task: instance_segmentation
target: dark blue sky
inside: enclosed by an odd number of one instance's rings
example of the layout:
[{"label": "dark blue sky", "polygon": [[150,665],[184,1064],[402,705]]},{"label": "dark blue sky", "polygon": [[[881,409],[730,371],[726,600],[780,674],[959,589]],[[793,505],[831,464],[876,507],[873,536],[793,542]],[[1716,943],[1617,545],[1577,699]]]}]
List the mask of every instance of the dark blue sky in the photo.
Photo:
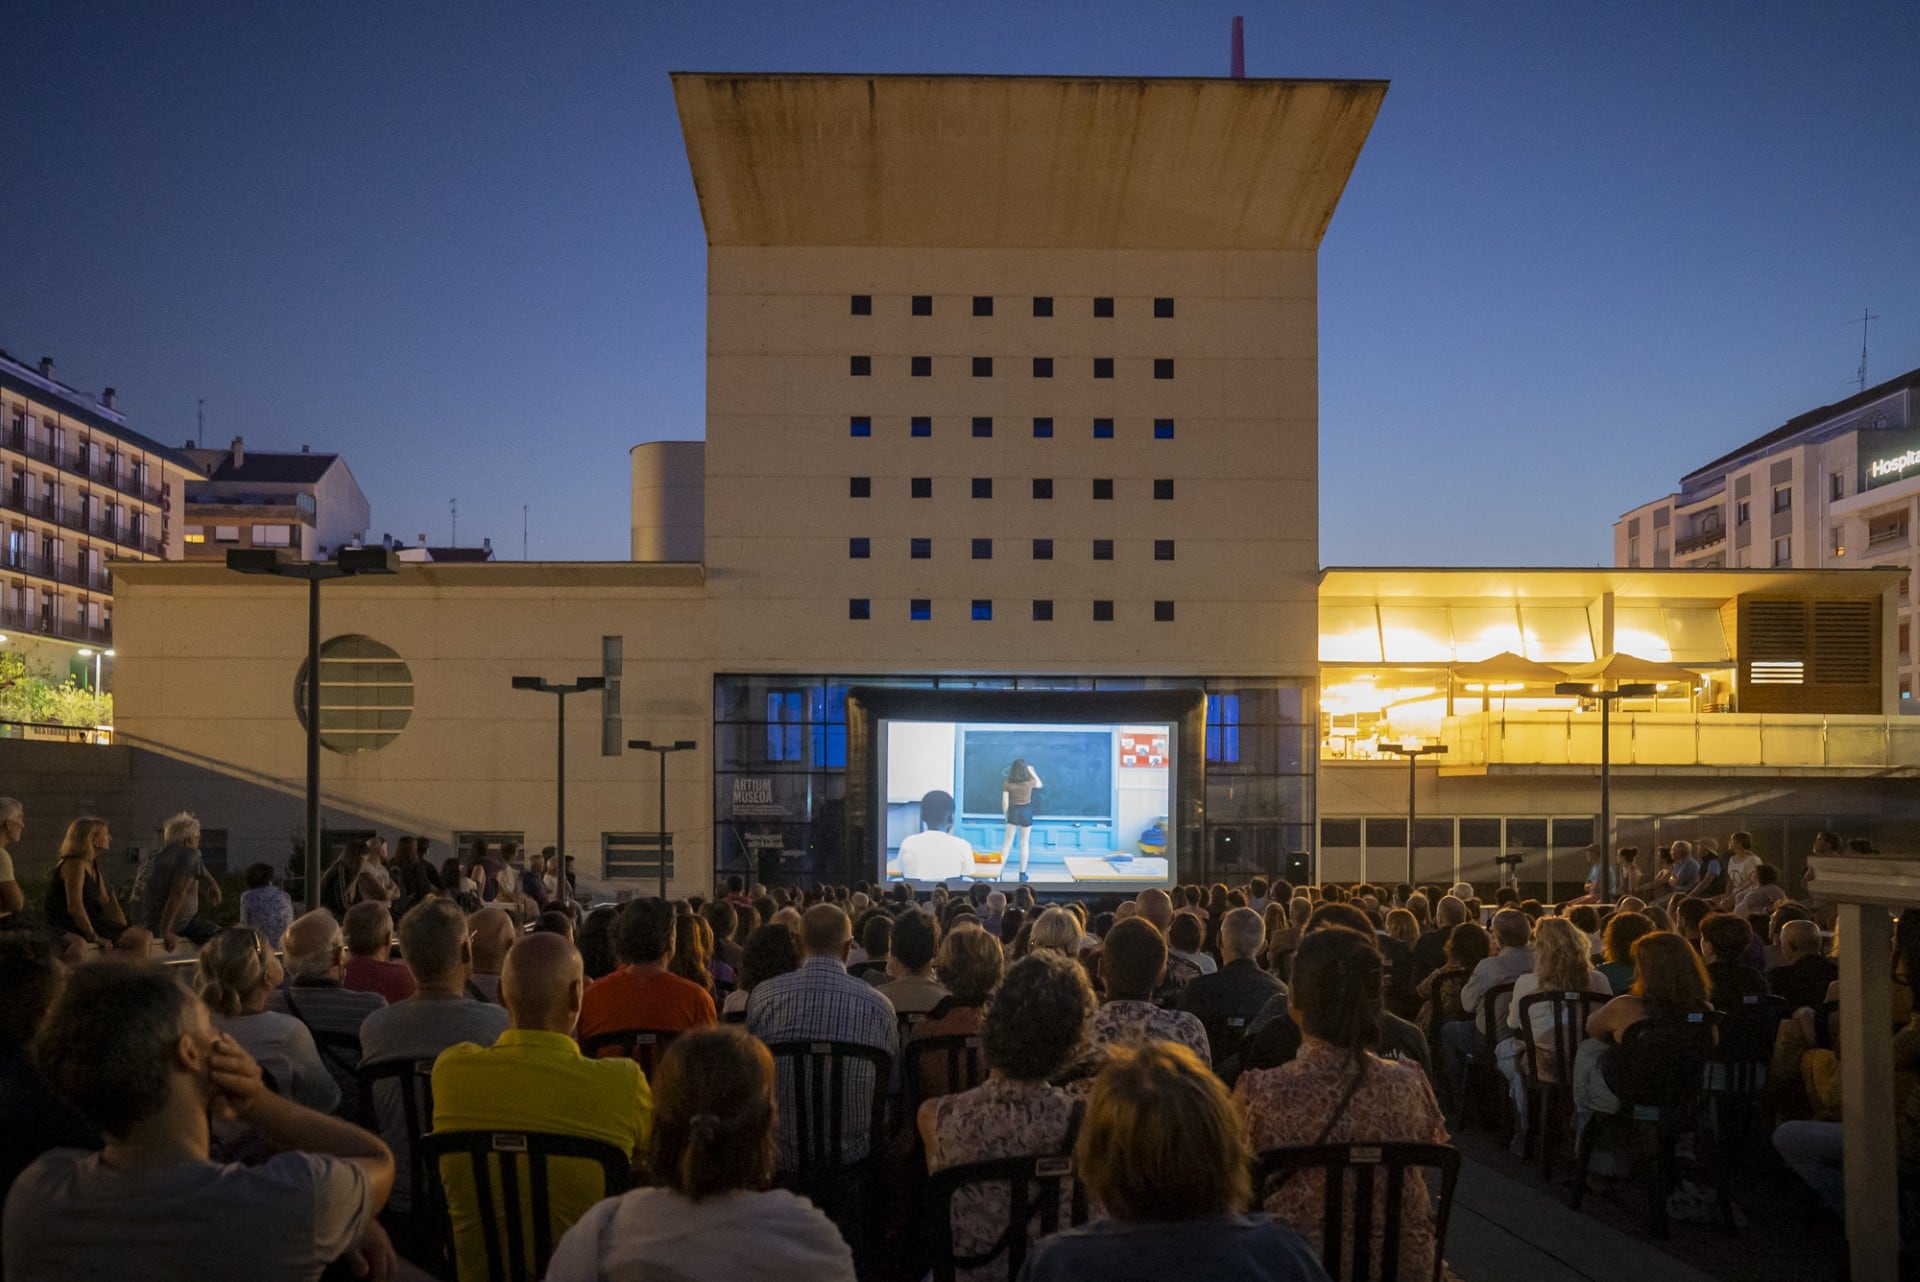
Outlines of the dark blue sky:
[{"label": "dark blue sky", "polygon": [[193,435],[196,397],[206,397],[209,443],[244,434],[256,447],[342,450],[373,501],[375,531],[448,537],[448,498],[459,496],[461,537],[519,555],[521,504],[530,505],[534,557],[619,558],[627,554],[627,447],[644,438],[699,435],[703,419],[703,240],[666,75],[672,69],[1184,75],[1224,73],[1230,15],[1247,14],[1249,75],[1389,78],[1394,84],[1322,250],[1322,558],[1326,563],[1591,564],[1609,559],[1612,518],[1671,487],[1682,471],[1851,388],[1862,306],[1873,307],[1872,381],[1920,365],[1920,5],[1774,3],[1326,3],[846,4],[125,3],[13,0],[1,14],[0,345],[28,360],[50,353],[77,386],[117,386],[136,427],[175,445]]}]

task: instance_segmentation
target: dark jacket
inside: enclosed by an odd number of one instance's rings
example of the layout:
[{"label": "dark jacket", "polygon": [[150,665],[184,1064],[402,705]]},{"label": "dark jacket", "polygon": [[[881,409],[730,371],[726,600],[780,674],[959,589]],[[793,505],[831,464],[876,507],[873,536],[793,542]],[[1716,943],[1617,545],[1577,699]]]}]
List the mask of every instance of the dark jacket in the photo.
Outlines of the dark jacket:
[{"label": "dark jacket", "polygon": [[[1241,1070],[1272,1068],[1290,1062],[1298,1052],[1302,1036],[1289,1011],[1287,997],[1283,994],[1272,998],[1257,1016],[1241,1056]],[[1424,1072],[1431,1072],[1426,1038],[1417,1025],[1382,1009],[1380,1036],[1371,1049],[1379,1055],[1418,1064]]]},{"label": "dark jacket", "polygon": [[1767,973],[1767,981],[1773,993],[1785,999],[1790,1011],[1805,1006],[1818,1010],[1825,1000],[1828,986],[1838,978],[1838,964],[1832,959],[1815,954],[1804,956],[1790,964],[1775,968]]},{"label": "dark jacket", "polygon": [[[1181,994],[1180,1008],[1200,1019],[1206,1028],[1216,1065],[1235,1054],[1246,1031],[1269,1000],[1287,991],[1281,982],[1265,972],[1251,959],[1237,959],[1222,966],[1218,972],[1193,979]],[[1238,1026],[1231,1025],[1232,1020],[1244,1021]]]}]

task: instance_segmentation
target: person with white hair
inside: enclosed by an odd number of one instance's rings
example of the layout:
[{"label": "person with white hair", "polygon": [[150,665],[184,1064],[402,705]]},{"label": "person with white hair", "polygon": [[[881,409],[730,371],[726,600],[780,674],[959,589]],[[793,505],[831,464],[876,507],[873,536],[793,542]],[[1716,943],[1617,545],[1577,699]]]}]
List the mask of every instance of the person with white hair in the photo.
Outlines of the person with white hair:
[{"label": "person with white hair", "polygon": [[12,923],[13,916],[24,907],[25,895],[17,881],[10,849],[24,833],[24,808],[21,802],[11,797],[0,797],[0,928]]},{"label": "person with white hair", "polygon": [[985,904],[986,914],[982,921],[982,927],[996,938],[1002,937],[1002,927],[1008,906],[1007,897],[1003,891],[993,890],[987,895]]},{"label": "person with white hair", "polygon": [[138,866],[130,899],[133,923],[144,927],[172,952],[182,935],[197,946],[212,938],[222,928],[199,914],[199,894],[204,890],[211,904],[220,904],[223,895],[217,880],[206,871],[199,847],[202,829],[196,817],[184,810],[167,819],[163,827],[163,848]]},{"label": "person with white hair", "polygon": [[1200,1019],[1207,1032],[1216,1068],[1236,1057],[1247,1028],[1270,999],[1287,991],[1285,984],[1260,968],[1257,960],[1265,942],[1264,918],[1250,908],[1233,908],[1223,918],[1218,935],[1223,964],[1217,972],[1194,979],[1181,994],[1181,1008]]}]

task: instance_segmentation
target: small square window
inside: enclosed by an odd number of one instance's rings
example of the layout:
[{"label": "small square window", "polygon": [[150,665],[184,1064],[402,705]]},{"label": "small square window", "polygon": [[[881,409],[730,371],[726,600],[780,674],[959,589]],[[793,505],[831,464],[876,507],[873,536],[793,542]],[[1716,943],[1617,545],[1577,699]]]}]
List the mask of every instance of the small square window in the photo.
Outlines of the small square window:
[{"label": "small square window", "polygon": [[912,377],[930,377],[932,373],[932,358],[928,356],[912,356],[910,360],[910,372]]},{"label": "small square window", "polygon": [[932,495],[932,477],[913,477],[910,482],[910,497],[916,499],[930,499]]},{"label": "small square window", "polygon": [[1170,358],[1155,358],[1153,366],[1153,375],[1156,380],[1170,380],[1175,377],[1174,368],[1174,360]]},{"label": "small square window", "polygon": [[1094,379],[1112,379],[1114,375],[1114,362],[1112,357],[1094,358]]},{"label": "small square window", "polygon": [[871,376],[871,356],[852,356],[850,362],[850,376]]},{"label": "small square window", "polygon": [[854,437],[871,437],[871,418],[867,416],[855,416],[850,418],[850,435]]},{"label": "small square window", "polygon": [[872,295],[860,294],[851,295],[851,314],[864,316],[872,314]]},{"label": "small square window", "polygon": [[1053,602],[1049,599],[1037,599],[1032,602],[1032,620],[1044,622],[1053,620]]},{"label": "small square window", "polygon": [[1035,296],[1032,301],[1032,314],[1036,317],[1053,317],[1053,298],[1049,296]]},{"label": "small square window", "polygon": [[870,598],[854,598],[849,600],[849,620],[868,620],[871,616]]},{"label": "small square window", "polygon": [[931,416],[913,416],[910,421],[910,434],[914,437],[931,437]]},{"label": "small square window", "polygon": [[993,482],[991,478],[974,477],[972,481],[971,493],[974,499],[991,499],[993,494]]},{"label": "small square window", "polygon": [[1049,357],[1034,357],[1032,363],[1032,372],[1034,378],[1053,378],[1053,359]]},{"label": "small square window", "polygon": [[1170,440],[1175,438],[1175,424],[1172,418],[1155,419],[1153,433],[1154,439],[1161,440]]},{"label": "small square window", "polygon": [[1110,297],[1095,297],[1093,301],[1093,313],[1096,318],[1112,318],[1114,314],[1114,300]]},{"label": "small square window", "polygon": [[911,314],[915,316],[929,316],[933,314],[933,301],[931,296],[925,295],[914,295],[911,299]]},{"label": "small square window", "polygon": [[865,537],[854,537],[849,539],[849,559],[870,559],[870,539]]},{"label": "small square window", "polygon": [[1095,439],[1111,439],[1114,435],[1114,421],[1110,418],[1096,418],[1093,422],[1093,435]]},{"label": "small square window", "polygon": [[1114,609],[1112,600],[1095,600],[1092,604],[1092,616],[1095,621],[1112,621],[1114,617]]},{"label": "small square window", "polygon": [[992,538],[973,538],[971,542],[971,553],[972,559],[981,560],[993,559]]},{"label": "small square window", "polygon": [[1153,496],[1155,500],[1172,500],[1174,496],[1174,481],[1170,479],[1155,479],[1153,489]]},{"label": "small square window", "polygon": [[1174,299],[1170,297],[1155,297],[1153,313],[1155,318],[1172,318],[1175,314]]},{"label": "small square window", "polygon": [[1175,540],[1167,539],[1154,540],[1154,559],[1158,561],[1171,561],[1175,559]]},{"label": "small square window", "polygon": [[1159,622],[1167,622],[1174,621],[1175,615],[1175,603],[1170,600],[1156,600],[1154,604],[1154,621]]},{"label": "small square window", "polygon": [[1049,538],[1037,538],[1032,540],[1032,560],[1053,560],[1053,540]]},{"label": "small square window", "polygon": [[977,438],[990,438],[993,434],[993,418],[986,416],[975,416],[972,420],[972,435]]},{"label": "small square window", "polygon": [[972,362],[972,375],[977,378],[989,378],[993,376],[993,357],[973,357]]},{"label": "small square window", "polygon": [[1097,478],[1092,481],[1092,497],[1096,500],[1113,500],[1113,481],[1109,478]]},{"label": "small square window", "polygon": [[850,477],[849,494],[851,498],[862,499],[870,497],[871,493],[871,480],[867,477]]},{"label": "small square window", "polygon": [[931,617],[931,599],[917,598],[910,600],[909,607],[910,619],[914,621],[928,621]]},{"label": "small square window", "polygon": [[993,614],[992,600],[980,599],[974,599],[971,603],[971,618],[975,621],[991,621]]},{"label": "small square window", "polygon": [[1054,425],[1052,417],[1035,417],[1032,422],[1034,438],[1052,438]]},{"label": "small square window", "polygon": [[910,543],[910,559],[930,559],[932,552],[932,538],[911,538]]},{"label": "small square window", "polygon": [[1109,539],[1095,539],[1092,545],[1092,558],[1097,561],[1110,561],[1114,559],[1113,541]]},{"label": "small square window", "polygon": [[993,315],[994,299],[990,296],[974,296],[972,300],[972,314],[977,317],[989,317]]},{"label": "small square window", "polygon": [[1037,500],[1051,500],[1053,496],[1053,482],[1051,478],[1034,478],[1032,482],[1032,497]]}]

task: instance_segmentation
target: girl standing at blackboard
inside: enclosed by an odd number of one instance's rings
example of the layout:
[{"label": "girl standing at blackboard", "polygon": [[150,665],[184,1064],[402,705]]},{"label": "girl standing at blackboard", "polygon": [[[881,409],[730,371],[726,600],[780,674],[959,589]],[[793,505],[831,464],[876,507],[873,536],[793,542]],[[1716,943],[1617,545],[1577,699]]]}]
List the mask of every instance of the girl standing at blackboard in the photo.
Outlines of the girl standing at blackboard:
[{"label": "girl standing at blackboard", "polygon": [[1033,793],[1044,785],[1040,776],[1024,759],[1015,759],[1005,773],[1002,792],[1006,827],[1001,854],[1003,870],[1017,831],[1020,839],[1020,882],[1027,882],[1033,808]]}]

